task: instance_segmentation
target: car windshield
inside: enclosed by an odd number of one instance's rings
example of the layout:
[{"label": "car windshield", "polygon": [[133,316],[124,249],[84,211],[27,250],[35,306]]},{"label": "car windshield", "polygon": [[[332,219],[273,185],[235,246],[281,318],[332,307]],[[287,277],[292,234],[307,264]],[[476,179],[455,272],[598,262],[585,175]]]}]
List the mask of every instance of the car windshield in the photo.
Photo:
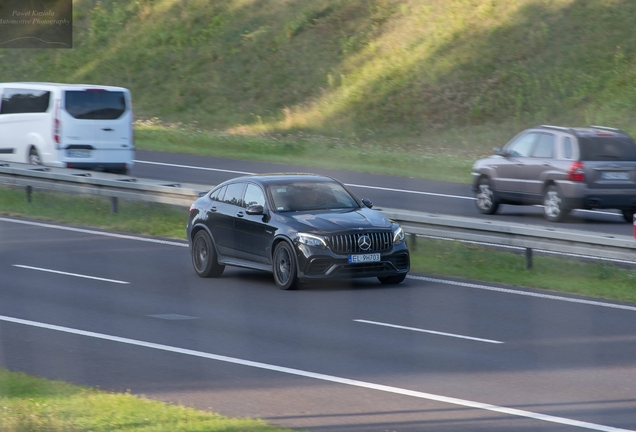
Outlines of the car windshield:
[{"label": "car windshield", "polygon": [[332,209],[344,209],[359,208],[359,205],[353,197],[337,182],[306,182],[298,181],[298,182],[270,185],[269,188],[275,210],[281,212],[306,211]]}]

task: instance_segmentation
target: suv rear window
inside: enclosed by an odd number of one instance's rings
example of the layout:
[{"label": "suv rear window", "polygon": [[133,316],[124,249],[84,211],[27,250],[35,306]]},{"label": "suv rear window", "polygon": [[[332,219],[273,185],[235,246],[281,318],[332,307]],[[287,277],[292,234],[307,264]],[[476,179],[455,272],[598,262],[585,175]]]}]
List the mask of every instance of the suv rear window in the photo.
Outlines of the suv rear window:
[{"label": "suv rear window", "polygon": [[632,139],[625,137],[600,137],[579,137],[578,140],[580,147],[580,160],[585,161],[636,161],[636,145]]},{"label": "suv rear window", "polygon": [[109,91],[98,90],[94,91],[65,91],[65,108],[68,113],[76,119],[86,119],[113,120],[118,118],[126,111],[126,103],[124,93],[120,91]]}]

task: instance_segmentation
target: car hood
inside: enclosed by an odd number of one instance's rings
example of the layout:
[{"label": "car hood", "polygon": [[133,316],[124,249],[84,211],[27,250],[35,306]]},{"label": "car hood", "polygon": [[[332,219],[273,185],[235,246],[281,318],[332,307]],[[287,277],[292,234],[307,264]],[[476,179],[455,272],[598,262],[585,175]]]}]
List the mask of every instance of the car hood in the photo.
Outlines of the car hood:
[{"label": "car hood", "polygon": [[300,231],[321,232],[325,233],[343,231],[353,229],[385,229],[390,228],[391,222],[384,216],[378,212],[370,209],[361,208],[353,210],[325,211],[307,213],[303,212],[285,215],[286,218],[293,220],[293,225]]}]

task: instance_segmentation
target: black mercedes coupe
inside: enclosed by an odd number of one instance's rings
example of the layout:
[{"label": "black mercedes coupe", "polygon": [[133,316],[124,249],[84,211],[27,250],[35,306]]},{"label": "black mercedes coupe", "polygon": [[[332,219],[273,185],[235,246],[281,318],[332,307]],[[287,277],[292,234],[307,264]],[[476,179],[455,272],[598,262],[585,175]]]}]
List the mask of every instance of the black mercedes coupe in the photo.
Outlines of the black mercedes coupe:
[{"label": "black mercedes coupe", "polygon": [[298,288],[299,282],[306,279],[377,277],[382,284],[398,284],[404,280],[410,268],[410,258],[403,229],[375,210],[369,200],[356,198],[342,183],[332,178],[313,174],[298,174],[284,173],[240,177],[226,181],[196,200],[191,206],[187,227],[187,233],[194,270],[201,277],[220,277],[226,265],[271,271],[279,288],[287,290]]}]

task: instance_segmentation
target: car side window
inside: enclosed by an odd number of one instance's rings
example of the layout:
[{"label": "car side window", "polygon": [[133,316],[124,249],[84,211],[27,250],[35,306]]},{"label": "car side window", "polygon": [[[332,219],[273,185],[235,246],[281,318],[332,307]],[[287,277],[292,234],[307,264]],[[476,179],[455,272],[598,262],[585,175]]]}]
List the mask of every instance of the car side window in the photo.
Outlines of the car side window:
[{"label": "car side window", "polygon": [[223,201],[224,203],[242,207],[243,205],[243,199],[242,199],[244,187],[245,187],[245,183],[241,182],[237,182],[239,183],[234,183],[227,185],[227,189],[224,196]]},{"label": "car side window", "polygon": [[539,158],[554,158],[554,147],[555,137],[551,134],[543,133],[539,134],[538,138],[532,151],[532,157]]},{"label": "car side window", "polygon": [[260,187],[253,184],[249,183],[246,188],[244,200],[244,206],[247,208],[254,205],[260,205],[265,206],[265,197],[263,192]]},{"label": "car side window", "polygon": [[227,187],[223,185],[223,187],[216,189],[211,193],[210,198],[213,201],[222,202]]},{"label": "car side window", "polygon": [[506,151],[509,156],[518,157],[529,157],[531,153],[532,147],[537,138],[538,133],[529,133],[520,137],[515,141],[507,147]]},{"label": "car side window", "polygon": [[563,150],[564,158],[568,159],[572,159],[573,157],[572,140],[568,137],[564,137],[563,140]]}]

